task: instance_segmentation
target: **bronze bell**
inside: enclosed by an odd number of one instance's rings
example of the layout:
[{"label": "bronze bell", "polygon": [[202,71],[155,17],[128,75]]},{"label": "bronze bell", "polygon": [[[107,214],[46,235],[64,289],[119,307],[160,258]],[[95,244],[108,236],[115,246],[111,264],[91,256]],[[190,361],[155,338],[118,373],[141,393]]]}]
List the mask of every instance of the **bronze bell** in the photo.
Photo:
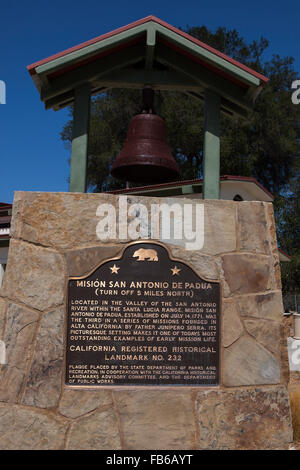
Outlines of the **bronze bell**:
[{"label": "bronze bell", "polygon": [[167,135],[164,120],[160,117],[153,113],[153,91],[150,87],[143,90],[143,96],[144,100],[142,113],[133,117],[130,122],[125,144],[119,155],[112,166],[111,173],[116,178],[137,183],[158,183],[177,180],[179,173],[179,168],[170,151],[167,141]]}]

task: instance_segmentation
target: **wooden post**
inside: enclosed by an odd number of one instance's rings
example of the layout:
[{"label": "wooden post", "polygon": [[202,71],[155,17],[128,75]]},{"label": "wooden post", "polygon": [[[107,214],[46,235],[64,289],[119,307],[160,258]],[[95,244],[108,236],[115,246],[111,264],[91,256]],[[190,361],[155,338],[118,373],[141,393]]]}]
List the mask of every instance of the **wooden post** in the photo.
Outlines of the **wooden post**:
[{"label": "wooden post", "polygon": [[205,113],[204,136],[204,158],[203,181],[203,199],[219,199],[220,173],[220,96],[210,91],[206,91],[205,96]]},{"label": "wooden post", "polygon": [[89,115],[90,117],[90,85],[87,83],[75,89],[74,110],[74,115],[72,139],[71,168],[70,181],[70,192],[86,192],[87,155],[88,149]]}]

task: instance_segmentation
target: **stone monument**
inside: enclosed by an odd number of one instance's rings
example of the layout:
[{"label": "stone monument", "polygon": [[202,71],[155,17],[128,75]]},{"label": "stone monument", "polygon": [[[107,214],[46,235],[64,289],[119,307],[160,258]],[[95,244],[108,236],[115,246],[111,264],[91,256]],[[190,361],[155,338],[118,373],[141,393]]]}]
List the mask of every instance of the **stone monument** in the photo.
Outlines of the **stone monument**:
[{"label": "stone monument", "polygon": [[[8,260],[0,297],[0,333],[2,365],[0,375],[0,449],[70,449],[127,450],[276,449],[287,448],[292,440],[290,408],[287,389],[288,364],[283,325],[280,271],[272,204],[219,200],[220,174],[220,114],[245,120],[267,78],[157,18],[150,16],[31,65],[28,69],[47,108],[59,109],[74,103],[70,193],[15,192]],[[143,166],[143,177],[158,176],[166,170],[170,178],[177,177],[177,165],[170,154],[166,159],[167,141],[161,118],[153,118],[153,110],[148,99],[153,90],[183,91],[193,98],[205,102],[203,186],[203,199],[86,194],[90,95],[115,87],[144,89],[144,113],[131,121],[139,122],[139,143],[134,125],[130,126],[131,141],[117,161],[117,174],[134,178]],[[149,146],[144,134],[151,137],[150,154],[144,155]],[[151,133],[146,127],[147,121],[152,121]],[[144,149],[132,157],[132,149]]]},{"label": "stone monument", "polygon": [[[286,343],[283,337],[281,284],[272,203],[204,200],[164,199],[164,204],[204,205],[204,247],[200,250],[186,249],[182,240],[173,238],[166,240],[159,229],[157,238],[132,241],[128,236],[120,241],[118,230],[115,237],[99,241],[97,209],[101,204],[110,204],[118,210],[121,196],[102,194],[16,192],[14,201],[9,256],[0,299],[0,334],[6,345],[6,364],[2,365],[0,379],[0,449],[274,449],[287,448],[292,439],[290,408],[287,390],[288,372]],[[142,204],[151,211],[151,205],[162,203],[160,199],[129,196],[128,204]],[[118,229],[123,231],[127,221],[123,220]]]}]

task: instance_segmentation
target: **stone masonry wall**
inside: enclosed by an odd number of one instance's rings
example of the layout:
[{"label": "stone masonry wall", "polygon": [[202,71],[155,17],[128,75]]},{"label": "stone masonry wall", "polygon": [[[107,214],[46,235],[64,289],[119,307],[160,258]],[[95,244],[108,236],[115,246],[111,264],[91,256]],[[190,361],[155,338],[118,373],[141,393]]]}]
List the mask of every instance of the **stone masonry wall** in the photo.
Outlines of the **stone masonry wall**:
[{"label": "stone masonry wall", "polygon": [[159,389],[151,388],[76,390],[64,388],[63,368],[66,307],[66,285],[69,277],[84,275],[103,260],[119,255],[129,240],[101,242],[96,235],[96,210],[100,203],[112,203],[118,209],[118,196],[105,194],[49,193],[17,192],[13,206],[12,235],[7,266],[0,298],[0,337],[7,346],[7,363],[0,368],[0,449],[203,449],[286,448],[292,439],[289,399],[287,391],[288,373],[285,340],[283,332],[281,283],[272,204],[259,202],[208,201],[128,196],[128,204],[141,202],[148,207],[155,202],[205,204],[205,242],[202,251],[187,251],[180,240],[163,241],[169,246],[172,256],[191,264],[200,276],[221,282],[222,295],[221,336],[221,382],[218,388],[183,387]]}]

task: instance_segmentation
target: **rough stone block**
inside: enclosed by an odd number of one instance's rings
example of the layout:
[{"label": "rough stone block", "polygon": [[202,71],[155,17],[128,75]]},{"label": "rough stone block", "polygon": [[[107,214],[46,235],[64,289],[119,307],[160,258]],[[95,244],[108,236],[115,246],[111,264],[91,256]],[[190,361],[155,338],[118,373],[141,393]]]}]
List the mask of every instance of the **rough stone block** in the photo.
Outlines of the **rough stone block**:
[{"label": "rough stone block", "polygon": [[6,365],[0,366],[0,401],[5,402],[16,402],[20,396],[25,381],[29,362],[33,353],[35,336],[38,326],[39,314],[35,312],[10,302],[7,311],[7,322],[5,330],[4,340],[6,347]]},{"label": "rough stone block", "polygon": [[255,339],[275,356],[279,359],[280,357],[280,348],[277,348],[281,341],[280,330],[280,325],[279,323],[268,320],[252,318],[249,319],[245,318],[244,321],[245,327],[249,334],[255,338]]},{"label": "rough stone block", "polygon": [[110,246],[105,246],[89,247],[84,249],[74,250],[69,250],[65,252],[65,255],[67,267],[67,272],[69,277],[74,277],[84,275],[90,272],[93,268],[98,266],[102,261],[112,258],[116,257],[121,254],[122,248],[120,245],[114,245]]},{"label": "rough stone block", "polygon": [[280,291],[274,292],[269,292],[262,294],[245,296],[237,297],[236,300],[241,317],[248,317],[259,318],[274,321],[281,323],[284,320],[282,315],[284,311],[282,301],[282,295]]},{"label": "rough stone block", "polygon": [[215,255],[222,253],[231,252],[236,250],[237,241],[236,230],[236,204],[232,201],[223,201],[221,206],[218,201],[205,201],[205,218],[204,222],[205,224],[204,245],[203,252],[208,254]]},{"label": "rough stone block", "polygon": [[113,410],[107,410],[103,411],[97,411],[92,414],[80,419],[73,424],[69,436],[67,450],[117,450],[121,449],[121,444],[118,427],[117,420]]},{"label": "rough stone block", "polygon": [[268,235],[270,242],[271,251],[273,260],[272,261],[274,273],[272,273],[274,278],[273,281],[274,289],[282,289],[281,280],[281,274],[279,257],[277,244],[276,227],[275,223],[273,205],[269,203],[266,208],[267,217],[268,223]]},{"label": "rough stone block", "polygon": [[65,313],[64,309],[58,309],[47,313],[43,316],[39,330],[35,347],[33,359],[27,383],[23,400],[23,404],[39,407],[46,408],[57,407],[61,391],[61,387],[63,367],[63,346],[64,324],[64,317]]},{"label": "rough stone block", "polygon": [[240,249],[244,251],[254,252],[267,254],[270,253],[269,240],[267,229],[267,223],[265,215],[265,203],[254,202],[250,202],[241,202],[238,207],[239,234],[240,238]]},{"label": "rough stone block", "polygon": [[263,385],[264,384],[276,384],[280,382],[280,365],[273,355],[264,348],[253,339],[247,336],[242,336],[241,338],[229,347],[224,350],[223,361],[223,382],[225,386]]},{"label": "rough stone block", "polygon": [[5,323],[6,317],[6,307],[7,305],[5,300],[1,298],[0,299],[0,340],[3,340],[4,330]]},{"label": "rough stone block", "polygon": [[[99,193],[84,194],[80,193],[47,193],[17,192],[16,195],[22,208],[18,214],[18,220],[14,221],[12,234],[14,238],[19,238],[35,244],[62,249],[68,249],[72,247],[80,248],[87,245],[109,243],[119,241],[119,228],[126,229],[127,221],[123,214],[119,217],[119,197],[111,194]],[[97,210],[100,204],[110,204],[115,210],[117,225],[117,237],[104,241],[99,240],[96,231],[97,225],[103,216],[97,216]],[[139,196],[127,196],[127,209],[130,205],[142,203],[147,207],[149,213],[153,203],[158,204],[161,199]],[[130,241],[129,236],[125,237],[122,241]],[[134,218],[129,216],[128,221]]]},{"label": "rough stone block", "polygon": [[193,408],[193,401],[191,392],[187,391],[135,390],[137,391],[116,391],[115,394],[125,448],[129,450],[139,450],[156,449],[161,450],[194,449],[196,444],[195,439],[196,431]]},{"label": "rough stone block", "polygon": [[286,388],[282,386],[274,386],[267,388],[262,387],[225,391],[211,391],[198,393],[196,405],[199,425],[199,449],[217,449],[221,450],[236,449],[251,449],[255,450],[266,449],[287,449],[293,438],[290,423],[290,417],[289,398]]},{"label": "rough stone block", "polygon": [[78,390],[64,389],[62,397],[59,406],[59,410],[60,414],[68,418],[77,418],[87,414],[94,411],[98,408],[110,405],[112,405],[112,401],[111,392],[107,390],[102,389],[97,391],[87,390]]},{"label": "rough stone block", "polygon": [[270,266],[268,257],[250,254],[227,254],[222,257],[222,266],[223,268],[225,281],[229,289],[231,295],[237,295],[249,293],[263,292],[270,289]]},{"label": "rough stone block", "polygon": [[215,262],[211,257],[204,255],[197,251],[188,251],[178,247],[171,247],[171,253],[174,258],[184,259],[184,261],[188,263],[195,269],[199,276],[205,279],[212,280],[218,280],[218,274]]},{"label": "rough stone block", "polygon": [[0,405],[0,450],[29,450],[33,449],[38,450],[62,450],[64,447],[64,441],[67,428],[67,424],[31,408],[25,408],[11,405],[7,406]]},{"label": "rough stone block", "polygon": [[67,248],[78,245],[83,245],[97,241],[96,234],[96,227],[98,220],[96,216],[96,211],[99,204],[116,199],[116,197],[102,194],[60,193],[20,192],[16,192],[15,197],[17,198],[22,209],[18,212],[18,218],[14,221],[12,234],[14,238],[22,237],[22,239],[35,244],[51,247]]},{"label": "rough stone block", "polygon": [[227,347],[233,343],[240,337],[244,330],[243,325],[239,317],[236,305],[234,302],[223,302],[223,308],[222,337],[222,346]]},{"label": "rough stone block", "polygon": [[63,304],[64,296],[65,281],[63,257],[54,251],[11,239],[7,267],[5,274],[1,293],[5,297],[19,301],[31,307],[42,311]]}]

